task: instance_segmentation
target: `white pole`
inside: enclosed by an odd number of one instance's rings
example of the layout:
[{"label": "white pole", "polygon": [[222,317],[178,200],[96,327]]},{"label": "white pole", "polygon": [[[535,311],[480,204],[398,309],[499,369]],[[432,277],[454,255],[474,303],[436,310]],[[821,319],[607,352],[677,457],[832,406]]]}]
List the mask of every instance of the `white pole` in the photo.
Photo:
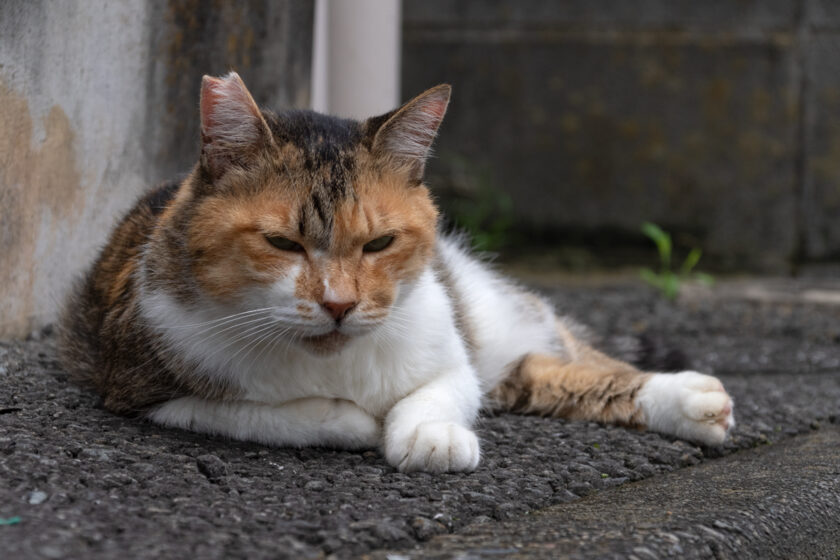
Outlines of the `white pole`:
[{"label": "white pole", "polygon": [[316,0],[313,66],[312,106],[315,110],[345,117],[362,118],[383,113],[396,107],[400,101],[401,15],[401,0]]},{"label": "white pole", "polygon": [[315,6],[314,21],[312,67],[311,108],[316,111],[328,114],[328,34],[328,0],[316,0]]}]

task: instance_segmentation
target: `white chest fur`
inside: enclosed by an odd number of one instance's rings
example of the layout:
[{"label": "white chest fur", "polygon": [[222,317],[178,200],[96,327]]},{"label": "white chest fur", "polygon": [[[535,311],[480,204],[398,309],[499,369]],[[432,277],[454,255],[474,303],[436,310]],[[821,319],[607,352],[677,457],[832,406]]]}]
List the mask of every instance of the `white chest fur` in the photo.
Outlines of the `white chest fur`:
[{"label": "white chest fur", "polygon": [[391,317],[373,333],[352,340],[339,352],[326,356],[316,356],[282,336],[266,336],[273,331],[263,329],[268,316],[257,312],[232,321],[224,318],[240,311],[209,304],[186,307],[167,294],[159,291],[143,294],[142,311],[145,319],[163,335],[169,346],[196,368],[190,373],[226,382],[240,391],[243,399],[270,404],[278,404],[308,397],[342,398],[352,401],[375,416],[383,416],[397,401],[442,372],[464,368],[468,361],[461,339],[456,332],[448,299],[431,272],[427,271],[396,305]]}]

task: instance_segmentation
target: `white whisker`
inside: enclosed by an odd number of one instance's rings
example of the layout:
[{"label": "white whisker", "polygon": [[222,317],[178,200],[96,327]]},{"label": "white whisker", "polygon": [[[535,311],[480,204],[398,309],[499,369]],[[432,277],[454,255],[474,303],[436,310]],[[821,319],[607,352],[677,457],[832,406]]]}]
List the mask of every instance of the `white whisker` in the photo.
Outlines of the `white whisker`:
[{"label": "white whisker", "polygon": [[157,329],[164,330],[196,327],[233,319],[238,317],[265,312],[275,309],[274,307],[265,307],[267,308],[254,309],[233,314],[204,322],[169,326],[164,326],[156,327]]}]

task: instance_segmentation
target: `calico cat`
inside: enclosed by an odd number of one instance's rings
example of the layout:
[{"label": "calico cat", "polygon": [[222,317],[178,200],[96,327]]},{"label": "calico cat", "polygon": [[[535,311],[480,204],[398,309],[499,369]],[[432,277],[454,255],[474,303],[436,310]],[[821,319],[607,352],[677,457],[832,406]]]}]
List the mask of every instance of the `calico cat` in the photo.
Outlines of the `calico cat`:
[{"label": "calico cat", "polygon": [[436,86],[392,112],[360,122],[303,111],[269,112],[258,108],[239,76],[233,72],[222,78],[204,77],[200,97],[201,159],[183,182],[163,185],[141,199],[120,223],[88,275],[70,299],[62,320],[61,353],[68,370],[102,394],[105,408],[120,414],[140,415],[159,424],[280,446],[328,446],[348,449],[381,448],[388,463],[402,471],[470,471],[479,463],[479,440],[470,428],[482,406],[646,428],[712,445],[722,443],[733,424],[732,402],[718,379],[690,371],[675,374],[645,373],[597,352],[585,342],[574,322],[556,315],[550,303],[498,275],[468,253],[459,242],[438,232],[438,212],[423,181],[424,163],[451,96],[449,85]]}]

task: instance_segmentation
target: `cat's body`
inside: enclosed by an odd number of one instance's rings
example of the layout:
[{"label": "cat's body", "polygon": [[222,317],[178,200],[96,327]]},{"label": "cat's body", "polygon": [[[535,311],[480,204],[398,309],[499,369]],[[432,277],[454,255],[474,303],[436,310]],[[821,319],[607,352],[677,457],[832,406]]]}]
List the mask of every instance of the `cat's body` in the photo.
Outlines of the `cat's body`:
[{"label": "cat's body", "polygon": [[421,180],[424,161],[448,102],[449,87],[436,87],[392,113],[357,123],[304,112],[260,113],[234,73],[223,79],[205,78],[202,93],[202,161],[183,183],[162,186],[139,202],[118,227],[96,265],[67,308],[63,322],[62,350],[68,368],[103,394],[106,407],[117,412],[141,414],[158,423],[276,445],[324,445],[348,448],[382,447],[388,462],[404,470],[471,470],[479,461],[479,443],[470,428],[482,405],[651,428],[712,444],[721,442],[732,425],[731,402],[717,379],[691,372],[674,375],[646,374],[592,350],[577,334],[575,324],[557,317],[549,303],[492,272],[453,239],[437,234],[437,212]]}]

